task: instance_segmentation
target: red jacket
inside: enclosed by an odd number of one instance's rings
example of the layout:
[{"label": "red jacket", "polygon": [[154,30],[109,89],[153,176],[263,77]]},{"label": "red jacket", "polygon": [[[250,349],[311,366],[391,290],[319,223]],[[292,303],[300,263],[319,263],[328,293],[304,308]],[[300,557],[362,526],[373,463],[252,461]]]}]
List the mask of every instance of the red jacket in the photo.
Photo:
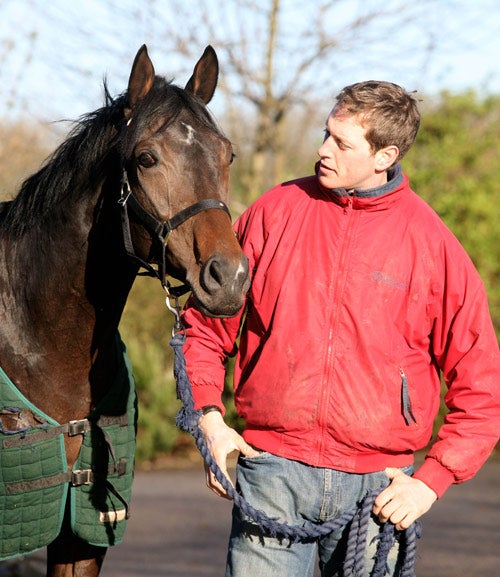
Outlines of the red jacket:
[{"label": "red jacket", "polygon": [[261,196],[240,218],[235,226],[253,273],[244,316],[223,320],[206,319],[189,306],[183,314],[188,336],[184,351],[197,407],[221,403],[226,355],[236,354],[235,344],[244,317],[235,370],[235,401],[240,416],[246,421],[245,440],[258,448],[315,466],[364,473],[412,464],[414,452],[428,445],[440,401],[440,371],[448,388],[445,399],[449,413],[425,461],[415,475],[441,496],[451,483],[465,481],[475,474],[497,443],[500,429],[500,373],[499,352],[481,279],[463,248],[430,207],[409,188],[408,179],[397,166],[388,185],[349,196],[342,191],[324,191],[314,175],[278,186]]}]

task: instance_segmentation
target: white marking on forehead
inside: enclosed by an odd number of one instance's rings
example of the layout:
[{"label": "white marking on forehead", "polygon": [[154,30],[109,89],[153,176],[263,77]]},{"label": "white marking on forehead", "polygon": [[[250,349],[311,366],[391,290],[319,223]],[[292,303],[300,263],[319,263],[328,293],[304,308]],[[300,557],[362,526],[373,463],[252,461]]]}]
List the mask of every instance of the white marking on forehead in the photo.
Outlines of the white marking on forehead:
[{"label": "white marking on forehead", "polygon": [[188,144],[192,144],[194,140],[195,130],[192,126],[186,123],[182,122],[181,123],[187,130],[187,136],[185,140],[183,141]]}]

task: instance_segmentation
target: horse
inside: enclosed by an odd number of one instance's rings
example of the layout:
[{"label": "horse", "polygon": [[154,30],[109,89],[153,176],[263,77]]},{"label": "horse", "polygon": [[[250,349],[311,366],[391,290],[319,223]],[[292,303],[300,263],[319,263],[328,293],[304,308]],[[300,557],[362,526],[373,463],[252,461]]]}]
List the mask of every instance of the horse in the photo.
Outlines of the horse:
[{"label": "horse", "polygon": [[[3,479],[8,490],[0,493],[0,525],[7,527],[15,516],[43,528],[51,523],[52,514],[36,508],[37,521],[32,514],[18,511],[9,499],[32,495],[31,502],[53,501],[41,491],[57,490],[64,503],[55,505],[55,520],[47,549],[47,577],[97,577],[108,546],[120,542],[114,532],[128,515],[128,504],[118,488],[120,475],[132,477],[133,462],[121,459],[111,433],[135,435],[136,420],[121,413],[137,403],[129,383],[126,395],[111,388],[119,373],[130,372],[118,334],[119,323],[132,284],[143,266],[169,290],[169,276],[186,283],[199,310],[209,317],[233,317],[243,304],[249,284],[248,263],[235,236],[228,210],[230,164],[234,157],[231,143],[221,132],[207,108],[218,82],[218,60],[213,47],[207,46],[184,89],[156,74],[145,44],[135,55],[126,91],[112,99],[105,82],[105,105],[81,117],[67,137],[40,169],[23,183],[15,199],[0,204],[0,366],[7,395],[19,394],[14,401],[0,398],[0,455]],[[61,439],[63,466],[48,478],[7,479],[9,469],[4,460],[18,447],[33,460],[39,438],[48,445],[50,438]],[[90,528],[87,540],[75,531],[75,506],[97,505],[106,543],[92,537],[99,529]],[[84,447],[91,462],[90,468],[75,470]],[[30,461],[26,467],[47,468],[56,457],[49,457],[40,466]],[[20,551],[4,551],[4,559],[30,551]],[[107,413],[94,414],[98,404],[105,403]]]}]

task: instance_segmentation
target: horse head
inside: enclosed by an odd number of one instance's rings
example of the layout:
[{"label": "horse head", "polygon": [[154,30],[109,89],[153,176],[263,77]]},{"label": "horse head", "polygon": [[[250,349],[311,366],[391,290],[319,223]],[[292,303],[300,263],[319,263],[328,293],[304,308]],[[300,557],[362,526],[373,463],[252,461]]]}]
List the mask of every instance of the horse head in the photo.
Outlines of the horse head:
[{"label": "horse head", "polygon": [[218,74],[218,63],[215,51],[209,45],[195,67],[192,75],[183,90],[156,75],[146,47],[142,46],[135,58],[130,75],[124,114],[124,126],[120,134],[124,180],[121,203],[126,210],[126,221],[130,213],[130,242],[134,253],[142,263],[157,264],[159,277],[165,287],[165,276],[170,275],[188,284],[199,309],[208,316],[225,317],[235,315],[241,307],[249,284],[248,264],[235,236],[227,207],[229,195],[229,170],[234,155],[230,141],[220,132],[206,108],[215,91]]}]

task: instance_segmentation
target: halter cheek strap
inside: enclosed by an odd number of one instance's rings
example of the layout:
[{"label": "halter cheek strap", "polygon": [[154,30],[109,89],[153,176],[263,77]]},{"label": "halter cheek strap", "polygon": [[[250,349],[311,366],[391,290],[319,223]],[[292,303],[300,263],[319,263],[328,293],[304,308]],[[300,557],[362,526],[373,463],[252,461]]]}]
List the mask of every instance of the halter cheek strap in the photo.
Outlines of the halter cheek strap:
[{"label": "halter cheek strap", "polygon": [[[121,217],[124,243],[127,254],[139,263],[142,267],[146,269],[148,274],[159,279],[164,287],[168,292],[177,296],[184,294],[191,289],[186,285],[179,287],[170,287],[166,280],[166,249],[170,233],[186,221],[200,212],[210,209],[216,209],[223,210],[231,218],[228,207],[221,201],[217,199],[204,199],[185,208],[166,221],[159,221],[138,202],[131,189],[125,169],[123,175],[121,196],[118,202],[121,206]],[[153,241],[160,244],[161,261],[157,271],[153,266],[136,255],[131,238],[128,211],[128,207],[130,208],[140,223],[149,233]]]}]

